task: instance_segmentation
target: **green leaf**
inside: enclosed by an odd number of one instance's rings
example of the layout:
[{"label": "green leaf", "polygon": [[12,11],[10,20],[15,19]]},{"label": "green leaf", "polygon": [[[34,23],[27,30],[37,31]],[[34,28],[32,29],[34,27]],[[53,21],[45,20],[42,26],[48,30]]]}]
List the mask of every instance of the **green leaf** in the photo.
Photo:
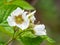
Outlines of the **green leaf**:
[{"label": "green leaf", "polygon": [[40,43],[44,40],[40,37],[32,38],[26,37],[20,37],[20,38],[24,45],[40,45]]},{"label": "green leaf", "polygon": [[17,6],[13,5],[2,5],[0,8],[0,23],[6,21],[7,18],[14,9],[16,9]]},{"label": "green leaf", "polygon": [[4,7],[3,9],[1,5],[0,10],[0,22],[2,22],[4,16],[4,12],[6,12],[6,9]]},{"label": "green leaf", "polygon": [[2,6],[4,2],[4,0],[0,0],[0,6]]},{"label": "green leaf", "polygon": [[23,43],[23,45],[38,45],[45,39],[40,37],[41,36],[35,36],[32,32],[31,30],[24,30],[17,39],[17,40],[21,40],[19,41]]},{"label": "green leaf", "polygon": [[17,6],[27,10],[34,10],[34,9],[28,2],[24,1],[19,1],[21,0],[17,1],[18,0],[14,1],[13,0],[12,5],[17,5]]},{"label": "green leaf", "polygon": [[22,37],[26,37],[35,38],[36,36],[30,31],[25,31],[21,33],[20,36]]},{"label": "green leaf", "polygon": [[[17,1],[15,0],[5,0],[5,2],[8,2]],[[25,1],[23,0],[17,0],[18,1]]]},{"label": "green leaf", "polygon": [[6,10],[5,14],[3,18],[3,21],[5,21],[10,14],[15,8],[16,10],[16,6],[12,5],[5,5],[4,7]]},{"label": "green leaf", "polygon": [[35,36],[30,30],[28,30],[24,31],[21,35],[20,33],[20,42],[21,40],[23,44],[26,45],[39,45],[44,39],[40,37]]},{"label": "green leaf", "polygon": [[14,32],[12,28],[10,27],[4,27],[0,26],[0,32],[2,32],[6,34],[11,37],[13,36]]},{"label": "green leaf", "polygon": [[4,45],[1,41],[0,44],[0,45]]},{"label": "green leaf", "polygon": [[10,27],[9,26],[8,24],[0,24],[0,26],[6,27]]},{"label": "green leaf", "polygon": [[47,35],[47,38],[46,38],[49,43],[55,43],[55,41],[49,37]]},{"label": "green leaf", "polygon": [[46,35],[40,37],[43,38],[48,41],[48,42],[52,44],[53,43],[55,43],[55,41]]},{"label": "green leaf", "polygon": [[9,36],[5,33],[1,31],[1,28],[0,31],[0,43],[4,43],[10,39],[8,38],[12,38]]}]

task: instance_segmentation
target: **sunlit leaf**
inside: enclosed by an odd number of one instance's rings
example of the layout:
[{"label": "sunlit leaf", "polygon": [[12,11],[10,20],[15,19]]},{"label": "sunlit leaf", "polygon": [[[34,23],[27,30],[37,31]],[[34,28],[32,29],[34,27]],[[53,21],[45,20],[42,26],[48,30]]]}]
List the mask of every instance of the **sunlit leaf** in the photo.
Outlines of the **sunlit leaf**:
[{"label": "sunlit leaf", "polygon": [[21,42],[25,45],[39,45],[44,39],[45,38],[38,37],[31,33],[33,32],[30,31],[25,31],[27,32],[23,32],[20,36],[21,37],[19,37]]},{"label": "sunlit leaf", "polygon": [[34,9],[28,2],[20,0],[17,0],[13,1],[5,4],[8,5],[15,5],[22,8],[26,10],[34,10]]},{"label": "sunlit leaf", "polygon": [[0,7],[0,22],[4,22],[10,14],[16,7],[17,6],[11,5],[4,5]]},{"label": "sunlit leaf", "polygon": [[30,10],[34,10],[34,9],[30,4],[25,1],[14,1],[13,4],[16,5],[17,5],[23,8],[23,9]]},{"label": "sunlit leaf", "polygon": [[34,38],[37,37],[30,31],[24,31],[26,32],[21,32],[23,33],[19,36],[23,37],[27,37]]}]

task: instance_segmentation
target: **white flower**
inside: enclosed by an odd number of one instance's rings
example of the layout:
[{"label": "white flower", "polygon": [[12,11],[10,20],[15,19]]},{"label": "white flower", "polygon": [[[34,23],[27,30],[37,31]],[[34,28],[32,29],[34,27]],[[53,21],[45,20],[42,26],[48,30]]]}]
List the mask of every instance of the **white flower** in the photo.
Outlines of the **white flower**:
[{"label": "white flower", "polygon": [[36,19],[34,15],[36,11],[36,10],[32,12],[27,15],[27,16],[30,20],[33,24]]},{"label": "white flower", "polygon": [[27,28],[28,28],[29,24],[29,20],[26,14],[28,12],[24,12],[24,10],[22,10],[22,9],[18,7],[17,9],[12,12],[10,16],[8,16],[7,20],[9,25],[12,26],[16,26],[22,29],[23,30]]},{"label": "white flower", "polygon": [[35,25],[34,29],[35,33],[35,35],[39,36],[42,35],[46,35],[46,31],[45,26],[44,24],[39,24],[41,25]]}]

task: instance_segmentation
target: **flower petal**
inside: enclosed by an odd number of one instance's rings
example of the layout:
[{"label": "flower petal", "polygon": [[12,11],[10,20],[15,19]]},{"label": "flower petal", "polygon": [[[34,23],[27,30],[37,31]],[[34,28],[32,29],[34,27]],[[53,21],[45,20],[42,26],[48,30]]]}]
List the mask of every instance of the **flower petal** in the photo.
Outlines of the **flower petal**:
[{"label": "flower petal", "polygon": [[14,17],[8,16],[7,20],[9,25],[11,26],[15,26],[16,25],[13,18]]},{"label": "flower petal", "polygon": [[45,25],[43,24],[39,24],[41,25],[35,25],[34,29],[37,30],[44,30],[45,29]]},{"label": "flower petal", "polygon": [[46,35],[45,25],[43,24],[39,24],[41,25],[35,25],[34,30],[35,31],[35,35],[39,35],[37,36],[42,35]]},{"label": "flower petal", "polygon": [[36,30],[35,35],[39,36],[44,35],[46,35],[46,31],[45,33],[46,30],[42,30],[44,31],[37,31]]},{"label": "flower petal", "polygon": [[27,17],[29,17],[35,14],[36,10],[32,12],[27,15]]},{"label": "flower petal", "polygon": [[25,11],[20,8],[18,6],[17,9],[12,12],[11,15],[12,16],[17,16],[23,13]]}]

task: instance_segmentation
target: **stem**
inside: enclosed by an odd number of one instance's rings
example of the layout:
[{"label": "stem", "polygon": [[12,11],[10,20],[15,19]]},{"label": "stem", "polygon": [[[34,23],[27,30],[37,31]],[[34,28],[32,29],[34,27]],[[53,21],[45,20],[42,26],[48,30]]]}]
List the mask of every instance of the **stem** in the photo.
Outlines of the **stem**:
[{"label": "stem", "polygon": [[5,45],[9,45],[14,39],[10,39]]},{"label": "stem", "polygon": [[11,39],[4,45],[9,45],[14,39],[15,41],[15,31],[16,33],[15,28],[14,26],[14,33],[12,39]]}]

